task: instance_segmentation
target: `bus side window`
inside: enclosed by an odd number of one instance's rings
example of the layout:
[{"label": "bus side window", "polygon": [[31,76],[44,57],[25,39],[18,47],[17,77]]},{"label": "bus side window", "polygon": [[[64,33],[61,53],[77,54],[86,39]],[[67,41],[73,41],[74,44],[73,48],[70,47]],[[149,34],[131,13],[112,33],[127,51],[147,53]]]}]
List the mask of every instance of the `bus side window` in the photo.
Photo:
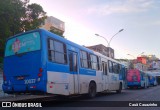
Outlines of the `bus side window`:
[{"label": "bus side window", "polygon": [[119,73],[123,72],[122,65],[118,64],[118,73],[121,74]]},{"label": "bus side window", "polygon": [[102,69],[104,75],[105,73],[105,65],[103,61],[102,63]]},{"label": "bus side window", "polygon": [[102,70],[102,69],[101,65],[102,67],[101,57],[96,58],[98,59],[98,65],[97,63],[98,69],[98,70]]},{"label": "bus side window", "polygon": [[80,50],[82,51],[80,51],[81,59],[80,57],[81,61],[80,59],[81,63],[81,67],[85,68],[89,68],[90,66],[89,67],[89,62],[88,57],[89,57],[87,52],[85,51]]},{"label": "bus side window", "polygon": [[70,71],[73,71],[73,54],[71,53],[69,53],[69,59]]},{"label": "bus side window", "polygon": [[98,59],[97,61],[97,56],[90,54],[90,59],[91,69],[97,70],[95,69],[97,69],[97,65],[98,61],[97,63]]},{"label": "bus side window", "polygon": [[100,64],[99,66],[100,61],[99,63],[99,58],[100,57],[96,56],[97,63],[96,64],[96,70],[100,70]]},{"label": "bus side window", "polygon": [[108,68],[107,63],[105,63],[105,72],[106,76],[108,73],[107,69],[108,70],[107,68],[107,66]]},{"label": "bus side window", "polygon": [[107,63],[103,62],[102,63],[102,70],[104,75],[107,75],[108,71],[107,73]]},{"label": "bus side window", "polygon": [[117,69],[118,71],[117,65],[118,67],[117,63],[113,62],[112,65],[113,63],[113,73],[118,74],[118,72]]},{"label": "bus side window", "polygon": [[108,60],[108,65],[110,74],[111,73],[113,73],[113,66],[112,61]]},{"label": "bus side window", "polygon": [[68,63],[67,62],[66,46],[65,44],[56,40],[49,38],[48,41],[48,59],[53,62],[64,64]]},{"label": "bus side window", "polygon": [[77,67],[78,69],[77,65],[78,67],[77,62],[78,64],[77,59],[77,53],[71,52],[69,52],[68,56],[69,54],[69,61],[70,71],[78,72],[77,71]]},{"label": "bus side window", "polygon": [[74,65],[72,66],[75,68],[73,68],[75,72],[79,71],[77,70],[78,66],[77,63],[78,65],[77,59],[77,55],[75,54],[73,54],[73,61]]}]

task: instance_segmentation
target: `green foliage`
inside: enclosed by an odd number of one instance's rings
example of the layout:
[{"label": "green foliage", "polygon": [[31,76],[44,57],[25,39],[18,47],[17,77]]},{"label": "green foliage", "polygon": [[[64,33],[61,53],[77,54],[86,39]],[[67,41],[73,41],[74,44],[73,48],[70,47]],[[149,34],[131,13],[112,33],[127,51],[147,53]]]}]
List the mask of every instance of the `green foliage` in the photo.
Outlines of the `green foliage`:
[{"label": "green foliage", "polygon": [[0,74],[2,70],[3,72],[3,63],[1,63],[3,60],[0,56]]},{"label": "green foliage", "polygon": [[6,39],[10,36],[12,36],[18,33],[34,29],[38,28],[44,21],[46,17],[46,12],[44,12],[42,7],[40,5],[36,4],[29,4],[29,0],[0,0],[0,49],[3,49],[4,51],[5,43]]},{"label": "green foliage", "polygon": [[25,16],[26,16],[24,20],[23,21],[24,30],[26,30],[26,31],[39,28],[39,27],[43,22],[44,24],[44,20],[47,18],[46,13],[47,12],[44,12],[42,7],[40,5],[33,3],[35,4],[31,4],[27,6],[26,12]]},{"label": "green foliage", "polygon": [[21,32],[20,28],[22,23],[21,19],[24,15],[25,11],[25,7],[23,7],[23,2],[19,0],[0,0],[0,20],[1,18],[0,23],[0,36],[1,40],[3,37],[3,40],[8,37],[17,33]]},{"label": "green foliage", "polygon": [[3,57],[0,57],[0,63],[3,63]]}]

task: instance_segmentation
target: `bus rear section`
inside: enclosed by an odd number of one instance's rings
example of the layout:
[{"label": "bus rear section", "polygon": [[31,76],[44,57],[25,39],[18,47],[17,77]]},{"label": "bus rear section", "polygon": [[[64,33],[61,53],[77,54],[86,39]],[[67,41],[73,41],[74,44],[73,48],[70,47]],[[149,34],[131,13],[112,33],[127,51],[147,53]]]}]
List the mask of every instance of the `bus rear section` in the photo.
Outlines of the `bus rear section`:
[{"label": "bus rear section", "polygon": [[45,89],[44,82],[41,80],[44,80],[43,75],[43,70],[41,60],[41,40],[40,33],[35,31],[28,33],[20,34],[17,36],[10,38],[6,43],[5,53],[4,62],[3,84],[2,87],[4,92],[7,93],[27,92],[38,91],[44,91]]},{"label": "bus rear section", "polygon": [[157,84],[156,76],[150,75],[148,77],[150,86],[156,86]]},{"label": "bus rear section", "polygon": [[127,86],[130,88],[137,87],[141,87],[145,88],[149,86],[148,79],[147,73],[146,75],[144,72],[143,72],[139,70],[135,69],[130,69],[132,70],[128,70],[127,75]]}]

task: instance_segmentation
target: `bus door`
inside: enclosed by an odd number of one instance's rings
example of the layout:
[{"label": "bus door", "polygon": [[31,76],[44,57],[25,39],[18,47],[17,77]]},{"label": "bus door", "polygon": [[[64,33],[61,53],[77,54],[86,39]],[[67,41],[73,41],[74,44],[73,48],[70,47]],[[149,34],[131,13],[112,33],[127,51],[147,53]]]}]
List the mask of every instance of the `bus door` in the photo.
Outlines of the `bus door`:
[{"label": "bus door", "polygon": [[109,82],[108,77],[107,64],[106,62],[102,62],[102,66],[103,76],[102,75],[103,84],[104,86],[103,85],[103,90],[108,90]]},{"label": "bus door", "polygon": [[78,80],[79,82],[78,75],[78,62],[77,53],[72,51],[70,51],[68,52],[69,56],[68,54],[69,58],[69,60],[70,72],[71,76],[69,82],[70,80],[70,92],[71,94],[75,94],[78,93],[78,87],[79,89],[78,84]]}]

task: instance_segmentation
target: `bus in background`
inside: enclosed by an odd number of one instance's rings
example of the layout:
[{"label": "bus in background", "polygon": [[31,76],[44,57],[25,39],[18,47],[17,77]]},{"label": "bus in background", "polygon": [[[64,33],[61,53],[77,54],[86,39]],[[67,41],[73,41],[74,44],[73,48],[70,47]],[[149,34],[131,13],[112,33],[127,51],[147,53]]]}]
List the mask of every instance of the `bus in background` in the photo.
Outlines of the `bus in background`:
[{"label": "bus in background", "polygon": [[142,88],[146,88],[149,87],[148,74],[144,72],[137,69],[130,69],[129,71],[128,69],[127,76],[127,86],[130,88],[137,87],[138,89],[138,87]]},{"label": "bus in background", "polygon": [[157,79],[155,75],[153,74],[155,73],[149,72],[148,74],[148,78],[150,86],[157,86]]},{"label": "bus in background", "polygon": [[126,89],[127,87],[127,67],[124,65],[122,65],[120,70],[119,79],[119,80],[123,80],[123,88]]},{"label": "bus in background", "polygon": [[3,85],[2,85],[4,93],[26,93],[39,92],[52,94],[59,95],[63,95],[70,96],[68,95],[87,94],[91,98],[95,97],[97,92],[111,91],[115,91],[119,94],[122,90],[125,71],[122,73],[124,68],[122,64],[115,60],[107,57],[101,54],[88,49],[84,47],[74,43],[46,30],[42,29],[34,30],[19,34],[9,38],[6,43],[4,62]]}]

